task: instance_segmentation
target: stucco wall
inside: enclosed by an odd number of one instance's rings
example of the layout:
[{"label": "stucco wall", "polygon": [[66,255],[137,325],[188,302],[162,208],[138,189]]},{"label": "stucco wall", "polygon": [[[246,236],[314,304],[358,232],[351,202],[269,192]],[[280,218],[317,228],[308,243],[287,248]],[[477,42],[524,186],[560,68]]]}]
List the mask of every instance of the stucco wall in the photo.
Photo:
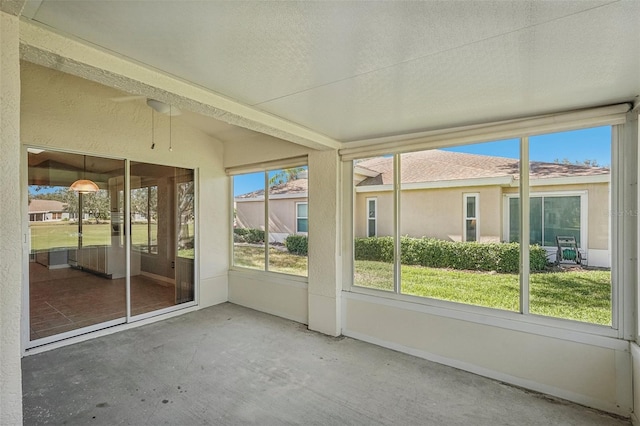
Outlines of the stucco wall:
[{"label": "stucco wall", "polygon": [[343,295],[343,334],[360,339],[507,382],[598,408],[628,416],[632,409],[631,369],[627,342],[611,340],[611,345],[587,343],[569,339],[546,336],[539,334],[431,314],[401,302],[392,302],[379,298],[351,294]]},{"label": "stucco wall", "polygon": [[[296,205],[300,202],[307,202],[307,198],[292,198],[288,199],[275,199],[269,200],[269,233],[296,234]],[[240,201],[236,203],[236,211],[237,225],[248,228],[264,229],[264,201]]]},{"label": "stucco wall", "polygon": [[476,187],[421,190],[410,190],[401,192],[401,211],[400,234],[416,237],[429,237],[443,240],[458,241],[463,241],[464,224],[463,217],[465,210],[463,194],[468,193],[479,193],[479,241],[490,242],[498,242],[501,238],[501,215],[502,205],[500,195],[501,188],[495,187]]},{"label": "stucco wall", "polygon": [[[479,193],[479,240],[485,242],[495,242],[504,240],[502,221],[504,216],[502,194],[518,193],[518,188],[505,188],[494,186],[412,190],[401,191],[401,200],[400,217],[401,235],[420,237],[424,236],[453,241],[462,241],[463,223],[463,193]],[[604,183],[597,184],[541,186],[532,187],[531,192],[588,191],[588,249],[608,250],[610,222],[609,184]],[[393,235],[393,194],[390,190],[378,192],[357,192],[354,206],[355,224],[354,232],[356,237],[366,237],[366,198],[376,198],[378,211],[378,236]]]},{"label": "stucco wall", "polygon": [[367,237],[367,199],[372,198],[377,200],[377,236],[391,236],[394,234],[393,225],[393,191],[381,191],[375,192],[357,193],[354,202],[354,237]]},{"label": "stucco wall", "polygon": [[22,66],[21,140],[23,144],[68,150],[95,155],[101,155],[143,162],[198,169],[199,177],[199,195],[197,199],[199,215],[199,251],[200,307],[227,301],[228,244],[229,226],[227,203],[218,201],[228,199],[228,181],[223,168],[223,144],[180,121],[180,117],[174,117],[172,123],[172,138],[173,152],[169,151],[169,125],[167,116],[156,114],[155,150],[151,150],[151,110],[142,100],[129,102],[112,102],[111,98],[122,96],[122,93],[96,83],[23,61]]},{"label": "stucco wall", "polygon": [[[502,211],[501,188],[494,186],[484,186],[482,187],[446,188],[439,189],[403,190],[400,194],[400,234],[415,237],[428,237],[453,241],[462,241],[463,225],[463,193],[479,193],[480,241],[491,242],[501,241],[501,215]],[[378,211],[378,236],[386,236],[393,235],[393,193],[388,190],[378,192],[357,192],[354,209],[355,221],[355,237],[361,237],[366,236],[366,225],[367,219],[366,198],[376,198]]]},{"label": "stucco wall", "polygon": [[229,143],[225,145],[224,156],[224,163],[225,167],[234,167],[253,164],[267,161],[271,161],[300,156],[306,155],[314,150],[266,135],[257,134],[255,138],[246,140],[241,144],[233,144]]},{"label": "stucco wall", "polygon": [[[23,252],[20,223],[22,219],[20,183],[20,82],[18,18],[0,12],[0,111],[0,156],[2,163],[0,170],[0,197],[1,201],[0,206],[0,245],[0,425],[22,424],[21,349],[20,345],[21,315],[21,288]],[[24,217],[27,220],[26,207]]]}]

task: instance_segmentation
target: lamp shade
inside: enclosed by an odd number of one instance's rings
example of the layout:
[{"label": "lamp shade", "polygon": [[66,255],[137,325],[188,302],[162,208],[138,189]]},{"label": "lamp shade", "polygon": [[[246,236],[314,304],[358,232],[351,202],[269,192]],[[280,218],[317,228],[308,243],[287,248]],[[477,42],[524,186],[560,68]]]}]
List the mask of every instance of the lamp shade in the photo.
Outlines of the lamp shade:
[{"label": "lamp shade", "polygon": [[84,179],[79,179],[72,183],[70,187],[71,190],[76,192],[85,194],[90,193],[95,193],[99,191],[99,188],[97,184],[90,180]]}]

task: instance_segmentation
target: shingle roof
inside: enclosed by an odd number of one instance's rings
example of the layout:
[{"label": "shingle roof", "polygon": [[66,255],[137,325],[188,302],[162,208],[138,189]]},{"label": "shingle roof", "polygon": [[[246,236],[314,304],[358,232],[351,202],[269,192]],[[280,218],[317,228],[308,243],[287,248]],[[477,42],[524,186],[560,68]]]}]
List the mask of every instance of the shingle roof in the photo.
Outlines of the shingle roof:
[{"label": "shingle roof", "polygon": [[[280,184],[269,187],[269,196],[289,194],[298,194],[301,196],[306,196],[308,189],[308,179],[304,178],[299,178]],[[239,195],[234,198],[238,199],[246,199],[262,197],[264,196],[264,189],[259,190],[244,194]]]},{"label": "shingle roof", "polygon": [[[455,152],[439,150],[429,150],[417,152],[401,154],[401,183],[430,182],[501,177],[519,178],[519,160],[508,158]],[[530,175],[531,179],[576,176],[606,175],[610,173],[610,169],[603,167],[593,167],[581,165],[539,162],[530,162]],[[358,166],[377,172],[378,176],[365,178],[358,186],[393,184],[393,157],[379,157],[358,162]]]},{"label": "shingle roof", "polygon": [[39,212],[62,212],[66,206],[66,204],[56,200],[32,199],[29,204],[28,210],[30,213]]}]

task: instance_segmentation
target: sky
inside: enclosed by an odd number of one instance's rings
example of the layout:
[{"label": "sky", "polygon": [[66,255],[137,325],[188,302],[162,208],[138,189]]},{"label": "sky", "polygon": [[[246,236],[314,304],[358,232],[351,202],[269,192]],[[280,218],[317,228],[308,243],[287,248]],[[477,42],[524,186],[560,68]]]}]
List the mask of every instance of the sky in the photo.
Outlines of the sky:
[{"label": "sky", "polygon": [[[599,166],[611,166],[611,126],[601,127],[543,135],[529,137],[529,153],[531,161],[553,162],[557,159],[561,161],[566,158],[571,162],[582,162],[586,160],[596,160]],[[461,152],[515,158],[519,158],[519,139],[512,139],[498,142],[490,142],[451,148],[446,148],[447,151]]]},{"label": "sky", "polygon": [[[611,166],[611,126],[593,128],[529,137],[530,161],[554,162],[556,159],[560,161],[567,159],[571,162],[582,162],[586,160],[596,160],[599,166]],[[450,151],[513,158],[519,158],[519,139],[511,139],[494,142],[489,142],[444,149]],[[234,176],[234,197],[243,194],[264,188],[264,176],[263,172]]]}]

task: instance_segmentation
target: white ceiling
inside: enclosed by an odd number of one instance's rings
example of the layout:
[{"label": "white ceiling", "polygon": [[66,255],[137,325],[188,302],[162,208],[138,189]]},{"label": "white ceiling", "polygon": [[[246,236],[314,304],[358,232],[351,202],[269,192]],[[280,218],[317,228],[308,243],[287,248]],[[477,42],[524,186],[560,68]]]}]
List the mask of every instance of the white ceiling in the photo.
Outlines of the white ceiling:
[{"label": "white ceiling", "polygon": [[54,29],[125,56],[251,106],[344,142],[634,100],[640,93],[640,1],[540,1],[316,2],[122,1],[37,1],[28,1],[23,15]]}]

